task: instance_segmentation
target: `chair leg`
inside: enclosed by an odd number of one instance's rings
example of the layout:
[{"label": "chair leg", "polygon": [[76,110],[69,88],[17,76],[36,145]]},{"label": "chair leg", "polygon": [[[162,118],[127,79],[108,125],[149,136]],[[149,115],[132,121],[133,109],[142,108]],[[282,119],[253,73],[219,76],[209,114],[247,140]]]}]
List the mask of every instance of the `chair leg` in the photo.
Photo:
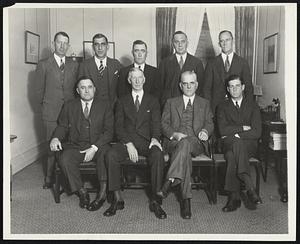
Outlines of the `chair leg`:
[{"label": "chair leg", "polygon": [[58,203],[60,203],[60,172],[57,170],[56,169],[55,176],[55,185],[53,189],[55,202]]},{"label": "chair leg", "polygon": [[214,166],[214,168],[213,181],[212,179],[213,185],[213,203],[216,204],[217,204],[217,194],[218,178],[218,168],[215,164]]},{"label": "chair leg", "polygon": [[260,194],[259,196],[260,192],[260,170],[259,170],[260,168],[258,164],[255,165],[256,177],[256,192],[260,199]]}]

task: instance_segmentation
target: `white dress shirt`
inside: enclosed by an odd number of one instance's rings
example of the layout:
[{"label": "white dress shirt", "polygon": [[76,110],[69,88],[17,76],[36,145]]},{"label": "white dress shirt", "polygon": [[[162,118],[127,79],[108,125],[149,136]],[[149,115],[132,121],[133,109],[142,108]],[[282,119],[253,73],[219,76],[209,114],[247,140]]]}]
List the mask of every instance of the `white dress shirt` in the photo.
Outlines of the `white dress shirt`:
[{"label": "white dress shirt", "polygon": [[[100,65],[100,59],[95,56],[94,55],[94,59],[98,69],[99,69]],[[107,57],[106,57],[102,60],[101,60],[104,67],[104,69],[107,65]]]},{"label": "white dress shirt", "polygon": [[65,56],[61,58],[62,57],[60,57],[55,53],[54,52],[54,56],[56,63],[57,61],[57,63],[60,68],[61,63],[61,59],[65,65]]},{"label": "white dress shirt", "polygon": [[239,100],[236,100],[232,99],[232,101],[234,104],[234,106],[236,106],[236,102],[238,102],[239,108],[241,108],[241,105],[243,98],[242,96]]},{"label": "white dress shirt", "polygon": [[[229,64],[231,65],[234,53],[235,52],[232,52],[229,54],[228,55]],[[221,54],[223,61],[225,67],[225,63],[227,56],[226,54],[222,52]]]},{"label": "white dress shirt", "polygon": [[192,106],[194,101],[195,95],[195,93],[193,96],[189,97],[185,95],[183,95],[184,105],[184,109],[186,109],[189,99],[191,100],[191,104]]},{"label": "white dress shirt", "polygon": [[132,91],[132,95],[134,103],[135,103],[136,97],[138,95],[139,104],[141,104],[142,99],[144,94],[144,91],[142,90],[137,92],[133,90]]},{"label": "white dress shirt", "polygon": [[134,67],[137,68],[139,68],[140,65],[140,69],[144,72],[145,67],[145,63],[139,65],[139,64],[134,63]]},{"label": "white dress shirt", "polygon": [[184,64],[187,56],[187,53],[183,54],[183,55],[180,55],[176,53],[176,55],[175,53],[178,63],[180,62],[180,57],[182,56],[183,60],[183,62]]}]

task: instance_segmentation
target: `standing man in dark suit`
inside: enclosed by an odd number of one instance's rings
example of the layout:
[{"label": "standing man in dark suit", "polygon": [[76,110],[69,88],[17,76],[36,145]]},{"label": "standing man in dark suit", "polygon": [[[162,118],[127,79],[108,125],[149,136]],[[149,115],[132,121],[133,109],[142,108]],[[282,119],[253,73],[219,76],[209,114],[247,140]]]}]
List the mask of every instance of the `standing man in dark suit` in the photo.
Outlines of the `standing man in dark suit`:
[{"label": "standing man in dark suit", "polygon": [[[42,105],[42,116],[46,130],[46,135],[47,141],[50,141],[53,132],[57,125],[57,119],[62,107],[64,103],[74,98],[75,93],[74,88],[76,82],[78,69],[78,63],[69,58],[66,57],[66,53],[69,47],[69,37],[67,33],[63,32],[57,32],[54,37],[54,53],[48,58],[39,62],[37,66],[35,79],[36,79],[37,94],[40,102]],[[48,150],[47,169],[45,180],[43,187],[45,189],[52,187],[53,180],[54,160],[54,153]]]},{"label": "standing man in dark suit", "polygon": [[[51,151],[59,151],[64,150],[60,154],[58,160],[63,172],[67,178],[72,192],[77,192],[79,195],[81,208],[86,208],[92,211],[101,207],[106,199],[106,190],[107,174],[104,161],[104,154],[109,148],[109,142],[111,142],[113,135],[113,113],[109,101],[94,97],[96,89],[92,80],[87,77],[81,77],[78,81],[76,90],[81,97],[66,103],[63,108],[59,117],[58,124],[54,132],[50,145]],[[100,191],[95,200],[89,205],[89,195],[82,182],[80,172],[78,167],[81,162],[90,162],[93,158],[97,163],[97,173],[100,186]]]},{"label": "standing man in dark suit", "polygon": [[195,94],[199,95],[203,85],[204,79],[204,71],[202,62],[197,58],[191,54],[187,53],[188,41],[187,35],[181,31],[177,31],[173,34],[172,41],[175,52],[176,53],[162,60],[159,67],[161,86],[161,105],[163,106],[168,98],[180,96],[182,94],[179,86],[181,74],[186,71],[191,71],[195,72],[198,80],[198,87]]},{"label": "standing man in dark suit", "polygon": [[159,77],[158,69],[150,65],[146,64],[147,50],[147,46],[145,42],[141,40],[137,40],[133,42],[132,49],[132,54],[134,59],[134,63],[128,66],[121,69],[120,72],[118,86],[118,97],[122,97],[124,95],[131,93],[132,89],[131,85],[128,82],[128,74],[129,70],[133,67],[140,68],[144,73],[145,79],[145,83],[142,89],[147,93],[151,94],[158,98],[159,98],[160,94]]},{"label": "standing man in dark suit", "polygon": [[257,142],[261,134],[261,119],[259,107],[251,97],[244,97],[243,92],[245,89],[245,85],[241,77],[237,75],[231,75],[226,82],[227,91],[230,93],[230,99],[219,105],[217,111],[218,126],[223,142],[223,150],[227,164],[227,168],[225,182],[225,190],[230,192],[226,206],[222,210],[225,212],[235,211],[241,205],[240,194],[240,188],[241,182],[243,182],[247,191],[247,195],[251,205],[247,204],[245,205],[250,209],[255,209],[257,203],[262,202],[254,190],[253,184],[250,176],[249,161],[249,157],[256,155],[257,149]]},{"label": "standing man in dark suit", "polygon": [[181,208],[181,214],[182,218],[187,219],[191,218],[191,211],[190,200],[192,197],[191,184],[192,162],[191,157],[196,156],[206,152],[207,145],[207,141],[213,130],[212,113],[209,105],[209,101],[200,97],[195,95],[198,85],[196,73],[189,71],[185,71],[181,76],[181,80],[180,87],[183,91],[183,95],[175,98],[171,98],[167,100],[162,116],[162,128],[165,141],[164,145],[167,152],[171,153],[170,166],[166,176],[167,180],[160,191],[157,194],[164,199],[166,197],[170,187],[180,184],[182,197]]},{"label": "standing man in dark suit", "polygon": [[163,175],[164,163],[162,148],[160,142],[160,123],[161,117],[158,99],[143,91],[143,86],[145,82],[145,78],[143,72],[138,68],[132,67],[129,72],[128,81],[132,87],[132,92],[119,99],[116,108],[116,134],[119,141],[106,155],[106,162],[108,170],[108,183],[109,191],[114,191],[114,200],[110,207],[104,212],[104,216],[112,216],[116,214],[116,211],[124,208],[124,202],[121,196],[120,189],[120,163],[128,158],[136,164],[139,155],[146,156],[151,169],[151,189],[152,191],[150,205],[150,210],[154,213],[157,218],[162,219],[166,218],[166,214],[160,205],[160,199],[156,196],[156,192],[161,188]]},{"label": "standing man in dark suit", "polygon": [[117,95],[117,87],[119,72],[122,66],[118,60],[107,57],[107,52],[109,48],[108,40],[106,36],[98,33],[93,38],[93,49],[96,54],[92,57],[82,62],[79,68],[79,76],[86,76],[91,78],[95,83],[96,89],[96,95],[104,99],[108,99],[113,107],[116,101]]},{"label": "standing man in dark suit", "polygon": [[219,44],[221,48],[222,53],[211,60],[207,64],[205,71],[205,76],[203,90],[202,94],[204,98],[210,100],[212,110],[214,115],[217,105],[226,100],[228,96],[226,88],[225,83],[226,78],[233,74],[239,75],[245,83],[245,96],[252,98],[253,92],[252,80],[249,66],[246,60],[233,52],[233,36],[231,32],[227,30],[224,30],[219,33]]}]

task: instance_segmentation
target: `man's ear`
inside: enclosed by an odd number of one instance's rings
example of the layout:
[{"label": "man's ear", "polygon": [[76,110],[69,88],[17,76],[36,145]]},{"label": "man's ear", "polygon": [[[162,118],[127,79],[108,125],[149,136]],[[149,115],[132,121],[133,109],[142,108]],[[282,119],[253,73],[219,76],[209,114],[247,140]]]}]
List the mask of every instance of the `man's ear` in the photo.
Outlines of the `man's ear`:
[{"label": "man's ear", "polygon": [[243,92],[245,88],[245,84],[242,84],[242,90]]},{"label": "man's ear", "polygon": [[230,91],[229,87],[225,88],[227,89],[228,93],[230,93]]},{"label": "man's ear", "polygon": [[76,90],[78,94],[80,94],[79,91],[78,87],[77,86]]}]

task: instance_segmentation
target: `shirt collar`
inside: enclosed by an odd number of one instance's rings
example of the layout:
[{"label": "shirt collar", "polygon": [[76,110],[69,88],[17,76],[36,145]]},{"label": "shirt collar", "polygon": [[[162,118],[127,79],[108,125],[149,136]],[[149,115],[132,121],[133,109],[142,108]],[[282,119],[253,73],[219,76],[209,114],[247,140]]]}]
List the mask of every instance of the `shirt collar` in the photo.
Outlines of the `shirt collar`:
[{"label": "shirt collar", "polygon": [[83,111],[86,105],[86,103],[88,103],[88,107],[90,111],[93,101],[93,99],[89,101],[85,101],[81,99],[80,98],[82,107]]},{"label": "shirt collar", "polygon": [[236,100],[238,103],[239,107],[241,107],[241,102],[242,104],[243,97],[242,97],[238,100],[231,99],[234,105],[236,105]]},{"label": "shirt collar", "polygon": [[138,99],[140,103],[141,103],[144,93],[144,91],[142,90],[137,92],[133,90],[132,91],[132,96],[134,101],[135,101],[137,94],[139,96]]},{"label": "shirt collar", "polygon": [[[99,68],[100,64],[100,59],[95,56],[94,55],[94,59],[98,68]],[[104,67],[108,66],[107,65],[107,57],[106,57],[102,60],[101,60]]]},{"label": "shirt collar", "polygon": [[[231,64],[233,58],[234,52],[230,52],[232,53],[228,54],[229,63]],[[224,63],[224,65],[227,57],[227,55],[226,54],[222,52],[221,55]]]},{"label": "shirt collar", "polygon": [[63,57],[62,58],[57,55],[58,54],[54,53],[54,57],[59,67],[61,64],[61,59],[63,59],[62,60],[65,65],[65,56]]},{"label": "shirt collar", "polygon": [[134,63],[134,67],[137,68],[139,68],[140,65],[140,68],[143,72],[145,68],[145,63],[139,65],[139,64]]},{"label": "shirt collar", "polygon": [[184,106],[185,109],[188,103],[188,102],[190,98],[191,102],[192,106],[195,98],[195,93],[193,96],[189,97],[183,94]]},{"label": "shirt collar", "polygon": [[175,54],[177,59],[178,63],[180,62],[180,58],[182,55],[183,59],[184,64],[187,56],[187,51],[185,54],[181,55],[177,54],[178,53]]}]

